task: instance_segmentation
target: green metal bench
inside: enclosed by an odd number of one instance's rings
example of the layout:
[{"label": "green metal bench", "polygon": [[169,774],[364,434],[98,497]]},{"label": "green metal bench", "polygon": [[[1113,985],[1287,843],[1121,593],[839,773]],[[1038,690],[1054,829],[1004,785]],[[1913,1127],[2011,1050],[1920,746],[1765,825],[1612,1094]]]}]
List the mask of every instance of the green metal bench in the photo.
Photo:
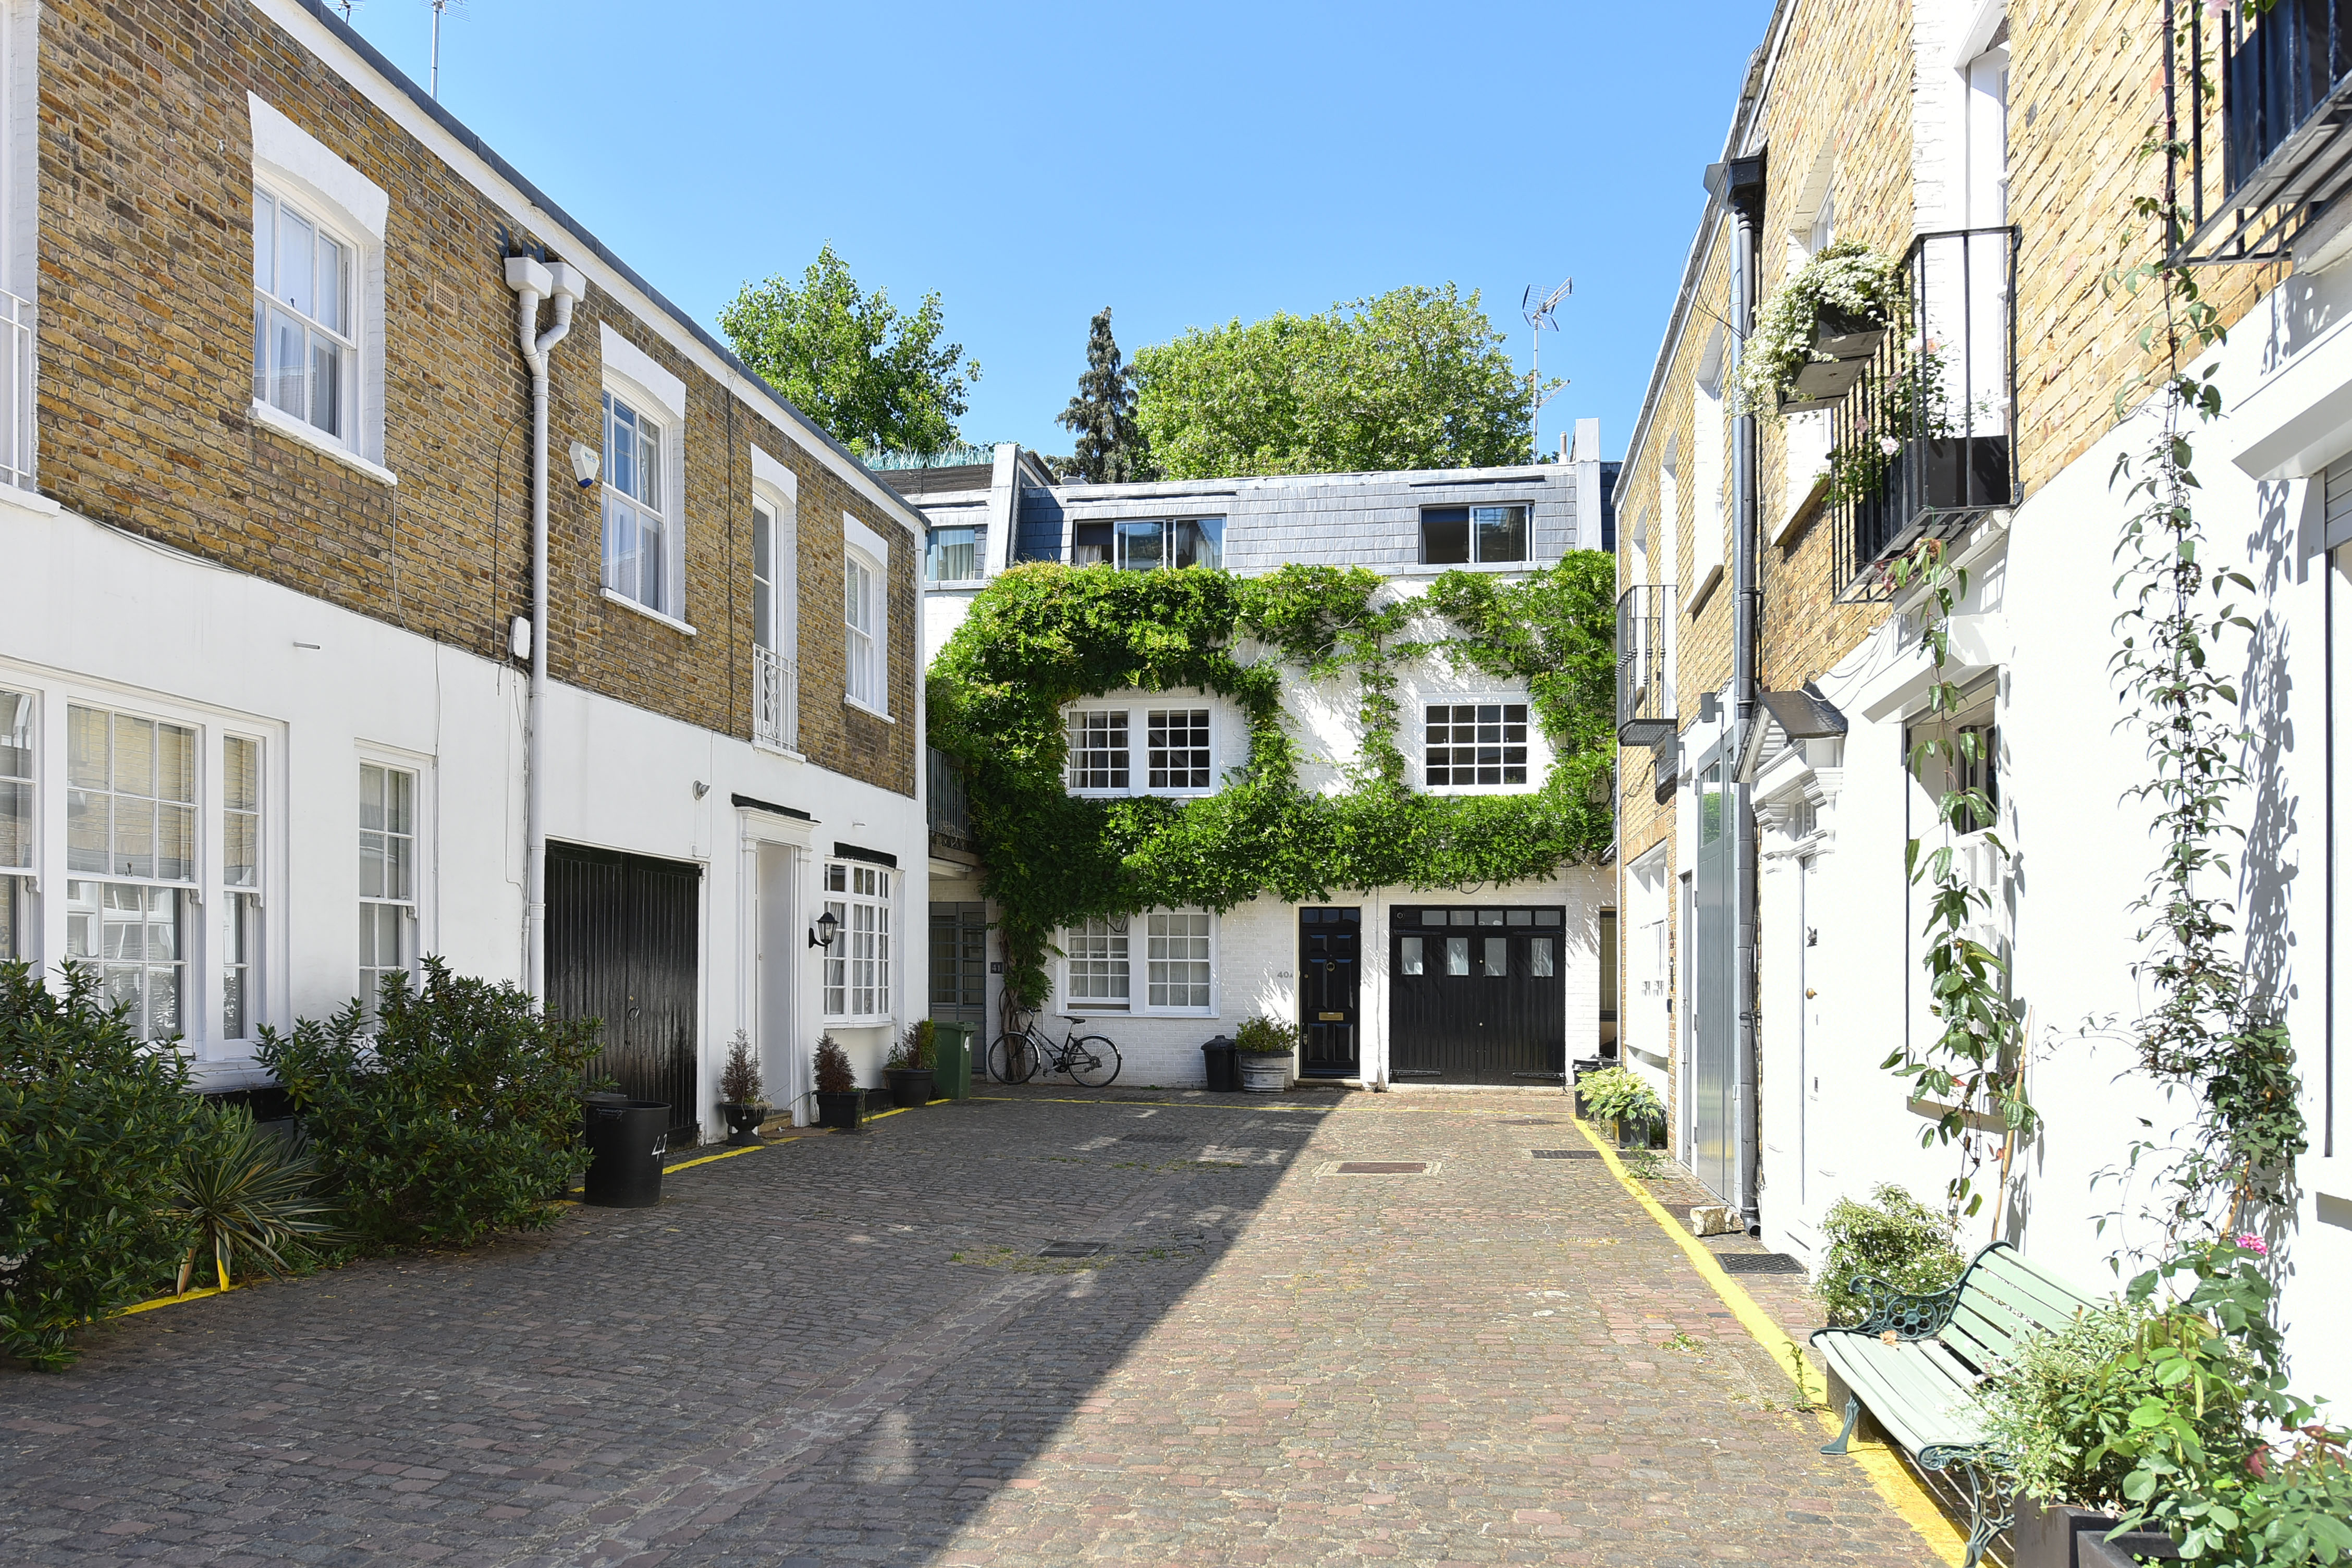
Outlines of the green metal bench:
[{"label": "green metal bench", "polygon": [[1996,1457],[1987,1445],[1974,1386],[2005,1363],[2022,1338],[2037,1331],[2062,1329],[2096,1302],[2025,1258],[2005,1241],[1984,1247],[1952,1288],[1929,1294],[1905,1293],[1877,1277],[1863,1276],[1854,1286],[1866,1303],[1863,1322],[1815,1331],[1810,1340],[1849,1391],[1843,1429],[1824,1454],[1843,1454],[1864,1405],[1886,1434],[1927,1470],[1961,1470],[1969,1481],[1972,1513],[1966,1563],[1974,1568],[1991,1537],[2011,1523],[2011,1497]]}]

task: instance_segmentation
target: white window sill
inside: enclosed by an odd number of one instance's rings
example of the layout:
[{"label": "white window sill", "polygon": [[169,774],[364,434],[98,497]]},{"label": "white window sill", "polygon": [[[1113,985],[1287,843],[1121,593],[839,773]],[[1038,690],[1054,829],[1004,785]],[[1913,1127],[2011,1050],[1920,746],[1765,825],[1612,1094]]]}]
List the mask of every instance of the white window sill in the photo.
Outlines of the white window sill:
[{"label": "white window sill", "polygon": [[1685,614],[1696,617],[1715,587],[1723,579],[1724,568],[1720,563],[1714,563],[1704,568],[1684,604]]},{"label": "white window sill", "polygon": [[895,1017],[889,1015],[847,1016],[824,1015],[821,1021],[828,1027],[849,1028],[887,1028],[895,1026]]},{"label": "white window sill", "polygon": [[1392,574],[1399,576],[1437,575],[1449,572],[1463,572],[1486,574],[1530,573],[1540,569],[1544,563],[1534,560],[1524,560],[1516,562],[1441,563],[1417,563],[1395,568]]},{"label": "white window sill", "polygon": [[1520,795],[1539,793],[1542,786],[1538,781],[1527,784],[1486,786],[1420,785],[1420,793],[1435,798]]},{"label": "white window sill", "polygon": [[753,743],[756,751],[798,762],[807,761],[804,753],[796,750],[776,745],[767,742],[755,740]]},{"label": "white window sill", "polygon": [[898,721],[889,714],[853,697],[844,696],[845,706],[860,711],[887,723],[894,724]]},{"label": "white window sill", "polygon": [[398,484],[394,472],[359,455],[328,434],[304,421],[255,399],[249,405],[249,416],[253,421],[302,443],[389,487]]},{"label": "white window sill", "polygon": [[689,637],[698,636],[697,629],[685,622],[656,610],[607,587],[601,590],[602,596],[606,600]]},{"label": "white window sill", "polygon": [[1066,786],[1066,794],[1075,798],[1096,799],[1123,799],[1160,798],[1173,800],[1209,799],[1218,792],[1213,788],[1185,789],[1181,790],[1141,788],[1130,789],[1097,789],[1072,788]]},{"label": "white window sill", "polygon": [[0,512],[14,510],[31,516],[46,518],[58,515],[63,509],[58,501],[37,491],[9,484],[0,483]]},{"label": "white window sill", "polygon": [[985,578],[969,579],[940,581],[927,581],[924,585],[926,591],[974,591],[986,586]]}]

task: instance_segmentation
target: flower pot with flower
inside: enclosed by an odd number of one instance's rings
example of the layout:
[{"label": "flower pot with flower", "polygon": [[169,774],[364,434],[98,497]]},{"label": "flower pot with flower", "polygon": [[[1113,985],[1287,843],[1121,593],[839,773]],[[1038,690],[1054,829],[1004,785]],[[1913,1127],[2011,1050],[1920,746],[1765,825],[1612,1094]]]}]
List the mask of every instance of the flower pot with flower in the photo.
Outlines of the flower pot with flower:
[{"label": "flower pot with flower", "polygon": [[1296,1025],[1259,1014],[1244,1021],[1236,1032],[1235,1039],[1244,1089],[1250,1092],[1281,1093],[1288,1087],[1300,1035]]},{"label": "flower pot with flower", "polygon": [[819,1126],[844,1131],[858,1131],[864,1120],[865,1094],[856,1084],[854,1071],[844,1048],[827,1033],[818,1040],[814,1061],[814,1090]]},{"label": "flower pot with flower", "polygon": [[907,1109],[928,1104],[935,1094],[936,1026],[930,1019],[921,1019],[909,1026],[887,1061],[884,1077],[895,1108]]},{"label": "flower pot with flower", "polygon": [[759,1145],[758,1128],[771,1115],[771,1108],[761,1100],[761,1080],[745,1030],[737,1030],[721,1077],[719,1108],[728,1123],[730,1134],[726,1143],[730,1147],[750,1147]]}]

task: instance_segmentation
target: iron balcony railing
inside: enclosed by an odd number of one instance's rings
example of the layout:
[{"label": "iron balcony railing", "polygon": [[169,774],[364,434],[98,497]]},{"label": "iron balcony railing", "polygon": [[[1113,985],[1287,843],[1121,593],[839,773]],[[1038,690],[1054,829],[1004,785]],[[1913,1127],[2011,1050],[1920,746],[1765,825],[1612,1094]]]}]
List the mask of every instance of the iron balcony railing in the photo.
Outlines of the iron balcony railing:
[{"label": "iron balcony railing", "polygon": [[970,852],[975,848],[969,816],[969,800],[961,774],[950,758],[935,748],[928,748],[928,803],[929,827],[931,837],[954,849]]},{"label": "iron balcony railing", "polygon": [[1664,637],[1666,617],[1673,613],[1670,587],[1654,584],[1625,588],[1618,602],[1616,625],[1617,670],[1617,731],[1621,745],[1651,746],[1676,732],[1672,693],[1667,689]]},{"label": "iron balcony railing", "polygon": [[797,750],[797,689],[795,661],[770,647],[755,646],[753,651],[754,738],[758,742],[788,751]]},{"label": "iron balcony railing", "polygon": [[2260,263],[2282,259],[2352,184],[2352,0],[2278,0],[2249,20],[2233,2],[2214,16],[2201,0],[2166,0],[2167,200],[2178,216],[2171,241],[2173,259],[2193,263]]},{"label": "iron balcony railing", "polygon": [[30,490],[35,485],[34,307],[30,301],[0,290],[0,335],[5,335],[5,384],[0,384],[0,482]]},{"label": "iron balcony railing", "polygon": [[1864,333],[1836,340],[1858,359],[1859,373],[1843,395],[1813,405],[1830,408],[1829,507],[1835,524],[1838,598],[1846,602],[1888,597],[1891,563],[1923,538],[1951,538],[1990,514],[2013,507],[2020,498],[2015,428],[2015,310],[2019,230],[2006,226],[1935,232],[1916,237],[1906,256],[1901,299],[1883,334]]}]

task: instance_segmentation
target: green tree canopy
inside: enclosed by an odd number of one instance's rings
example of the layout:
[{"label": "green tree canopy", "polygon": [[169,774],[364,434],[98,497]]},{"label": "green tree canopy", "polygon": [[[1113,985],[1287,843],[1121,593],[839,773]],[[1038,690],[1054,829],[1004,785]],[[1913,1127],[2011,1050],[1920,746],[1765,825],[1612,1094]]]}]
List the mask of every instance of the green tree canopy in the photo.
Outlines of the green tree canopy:
[{"label": "green tree canopy", "polygon": [[1062,477],[1091,483],[1116,483],[1157,477],[1135,416],[1136,396],[1131,371],[1122,367],[1120,352],[1111,331],[1111,309],[1107,306],[1091,320],[1087,352],[1087,370],[1081,375],[1078,390],[1056,422],[1077,433],[1074,454]]},{"label": "green tree canopy", "polygon": [[1529,461],[1528,391],[1474,291],[1465,300],[1450,281],[1441,289],[1404,287],[1307,318],[1282,313],[1254,322],[1190,330],[1171,342],[1141,348],[1133,358],[1139,423],[1157,465],[1172,479],[1502,465]]},{"label": "green tree canopy", "polygon": [[892,449],[930,454],[961,438],[955,421],[967,408],[966,388],[982,374],[978,362],[964,359],[961,343],[940,343],[944,318],[939,293],[926,293],[915,312],[903,313],[891,304],[885,289],[864,292],[828,241],[796,285],[780,273],[759,284],[746,283],[719,320],[740,358],[840,440],[864,457]]}]

